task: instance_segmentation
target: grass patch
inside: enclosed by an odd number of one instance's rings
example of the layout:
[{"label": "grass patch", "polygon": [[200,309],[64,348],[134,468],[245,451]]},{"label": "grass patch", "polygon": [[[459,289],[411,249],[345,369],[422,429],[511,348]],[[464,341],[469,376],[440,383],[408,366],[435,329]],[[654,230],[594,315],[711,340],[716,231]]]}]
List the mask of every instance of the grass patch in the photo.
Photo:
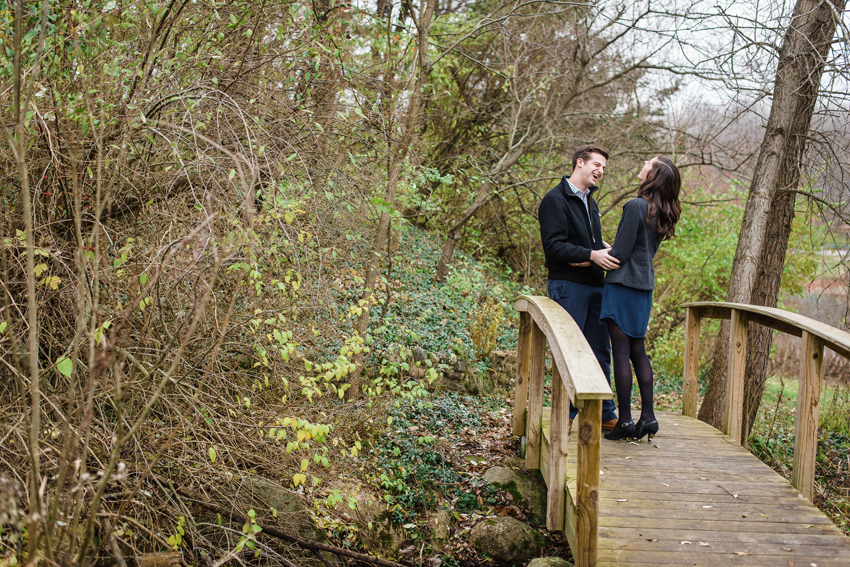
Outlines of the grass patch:
[{"label": "grass patch", "polygon": [[[832,519],[845,533],[850,534],[850,436],[850,390],[845,387],[824,387],[821,395],[816,466],[814,503]],[[767,380],[758,417],[749,440],[750,450],[763,461],[785,477],[791,479],[797,412],[798,380],[793,378],[772,377]]]}]

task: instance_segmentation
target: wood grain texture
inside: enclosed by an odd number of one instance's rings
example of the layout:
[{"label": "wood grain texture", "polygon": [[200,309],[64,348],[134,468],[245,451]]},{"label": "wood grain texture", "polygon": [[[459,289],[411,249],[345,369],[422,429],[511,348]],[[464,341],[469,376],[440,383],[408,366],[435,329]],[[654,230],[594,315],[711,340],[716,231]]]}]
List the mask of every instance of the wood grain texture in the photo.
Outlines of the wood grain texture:
[{"label": "wood grain texture", "polygon": [[530,362],[528,408],[526,457],[526,468],[534,470],[540,468],[541,421],[542,417],[545,369],[546,337],[536,323],[532,322],[530,335]]},{"label": "wood grain texture", "polygon": [[528,390],[529,370],[531,357],[530,342],[532,322],[531,317],[527,312],[521,312],[517,348],[517,367],[515,381],[515,389],[513,415],[513,435],[518,436],[526,435],[526,420],[528,400]]},{"label": "wood grain texture", "polygon": [[749,316],[747,312],[733,309],[731,319],[728,367],[726,383],[724,432],[740,444],[742,440],[742,432],[744,389],[744,382],[746,367]]},{"label": "wood grain texture", "polygon": [[576,524],[576,546],[573,550],[576,567],[590,567],[596,564],[598,553],[600,460],[601,456],[600,446],[602,414],[602,400],[584,400],[578,414],[576,477],[576,504],[575,508]]},{"label": "wood grain texture", "polygon": [[[649,443],[613,442],[602,439],[600,443],[601,464],[598,493],[599,520],[597,565],[639,565],[643,567],[662,565],[789,565],[789,559],[796,565],[847,565],[850,554],[850,540],[824,515],[778,474],[729,437],[698,420],[673,413],[657,412],[660,427],[659,434]],[[573,550],[581,549],[577,535],[582,513],[574,507],[579,500],[579,462],[581,450],[581,425],[577,425],[570,438],[567,454],[567,493],[566,536]],[[548,408],[544,408],[543,425],[549,424]],[[542,445],[546,447],[549,431],[544,429]]]},{"label": "wood grain texture", "polygon": [[556,366],[552,367],[552,406],[550,410],[550,435],[548,439],[548,467],[546,481],[548,487],[546,527],[549,531],[560,531],[564,530],[566,465],[567,450],[569,430],[569,402],[566,389]]},{"label": "wood grain texture", "polygon": [[697,414],[697,405],[699,392],[698,387],[699,357],[700,329],[700,318],[698,309],[686,308],[686,335],[684,353],[683,407],[683,415],[696,418]]},{"label": "wood grain texture", "polygon": [[823,374],[823,359],[824,345],[823,340],[805,330],[802,336],[802,353],[799,380],[795,442],[792,475],[792,484],[806,498],[811,502],[814,492],[815,462],[817,451],[817,434],[819,421],[819,405]]},{"label": "wood grain texture", "polygon": [[826,347],[845,357],[850,359],[850,333],[836,328],[804,316],[779,309],[743,304],[719,302],[695,302],[683,304],[679,307],[692,308],[699,310],[701,318],[714,318],[727,319],[731,318],[731,311],[736,309],[749,313],[751,321],[797,336],[801,336],[803,331],[807,332],[822,339]]},{"label": "wood grain texture", "polygon": [[569,314],[553,300],[540,296],[522,296],[514,303],[517,311],[527,311],[542,330],[548,340],[554,363],[557,367],[568,391],[568,396],[570,400],[591,399],[613,399],[613,394],[596,358],[578,326]]}]

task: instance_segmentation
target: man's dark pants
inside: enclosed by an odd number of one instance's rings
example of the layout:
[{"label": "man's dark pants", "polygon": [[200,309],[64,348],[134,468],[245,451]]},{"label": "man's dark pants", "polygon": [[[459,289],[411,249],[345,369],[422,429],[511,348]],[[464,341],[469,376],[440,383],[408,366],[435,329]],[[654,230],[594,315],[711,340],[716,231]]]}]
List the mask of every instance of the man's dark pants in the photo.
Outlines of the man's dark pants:
[{"label": "man's dark pants", "polygon": [[[610,386],[610,364],[611,356],[609,336],[606,324],[599,321],[602,299],[602,288],[578,283],[566,280],[548,280],[548,296],[564,308],[572,317],[582,331],[597,359],[604,374]],[[602,406],[602,422],[617,419],[616,406],[613,400],[604,400]],[[578,410],[571,405],[570,410],[570,418],[574,420]]]}]

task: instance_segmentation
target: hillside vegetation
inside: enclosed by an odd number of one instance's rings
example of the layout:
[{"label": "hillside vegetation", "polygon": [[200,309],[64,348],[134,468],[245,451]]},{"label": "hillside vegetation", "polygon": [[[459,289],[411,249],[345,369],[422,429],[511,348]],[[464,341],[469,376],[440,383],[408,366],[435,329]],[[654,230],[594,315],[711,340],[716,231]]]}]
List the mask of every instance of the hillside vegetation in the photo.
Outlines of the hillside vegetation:
[{"label": "hillside vegetation", "polygon": [[[738,171],[737,150],[667,126],[663,110],[679,87],[650,76],[660,68],[649,59],[672,40],[659,35],[652,42],[625,32],[646,25],[640,6],[409,2],[376,4],[219,1],[140,3],[46,0],[0,3],[0,99],[2,103],[0,274],[0,561],[6,564],[104,565],[153,551],[173,550],[188,564],[288,564],[283,552],[258,539],[259,522],[286,512],[239,496],[273,481],[298,497],[299,509],[340,547],[368,549],[376,527],[352,512],[365,495],[382,503],[383,523],[402,530],[404,543],[437,557],[427,526],[436,510],[452,514],[463,532],[476,512],[529,515],[507,495],[478,481],[481,454],[515,455],[519,443],[505,431],[517,318],[512,306],[518,293],[546,293],[536,212],[541,197],[568,169],[574,147],[593,140],[611,149],[610,169],[598,194],[610,240],[642,160],[666,151],[687,165],[684,213],[676,239],[662,247],[650,339],[660,382],[681,377],[682,301],[722,299],[729,278],[744,201],[738,181],[709,181],[695,156],[709,145],[725,171]],[[796,294],[811,277],[823,235],[812,223],[796,222],[782,288]],[[478,564],[481,558],[459,544],[445,552],[445,560]],[[563,541],[549,533],[548,548],[563,551]],[[193,498],[221,508],[199,512]]]}]

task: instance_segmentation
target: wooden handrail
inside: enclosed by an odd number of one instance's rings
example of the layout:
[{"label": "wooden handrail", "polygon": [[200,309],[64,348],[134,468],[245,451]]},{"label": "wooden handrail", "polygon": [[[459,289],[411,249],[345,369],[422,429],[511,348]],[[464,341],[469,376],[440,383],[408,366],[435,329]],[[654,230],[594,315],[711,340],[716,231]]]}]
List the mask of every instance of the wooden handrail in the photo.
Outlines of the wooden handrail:
[{"label": "wooden handrail", "polygon": [[547,340],[553,357],[550,435],[548,469],[547,530],[564,530],[566,511],[566,462],[569,427],[569,400],[579,408],[576,430],[578,434],[577,461],[577,485],[575,537],[570,541],[577,566],[590,566],[596,563],[598,543],[599,482],[602,399],[613,399],[613,393],[592,350],[572,317],[556,302],[541,296],[520,296],[514,306],[521,315],[517,359],[516,393],[514,402],[513,429],[515,435],[523,435],[527,430],[526,465],[527,469],[540,469],[542,433],[542,411],[546,345]]},{"label": "wooden handrail", "polygon": [[730,339],[730,351],[727,374],[723,431],[738,443],[742,442],[743,395],[747,354],[748,323],[752,322],[802,338],[803,344],[799,377],[792,484],[800,493],[811,501],[813,497],[820,396],[823,377],[823,355],[825,346],[840,355],[850,359],[850,333],[804,316],[779,309],[745,304],[717,302],[696,302],[682,305],[686,310],[686,337],[683,387],[683,415],[696,417],[698,390],[698,371],[700,320],[706,318],[731,320]]}]

